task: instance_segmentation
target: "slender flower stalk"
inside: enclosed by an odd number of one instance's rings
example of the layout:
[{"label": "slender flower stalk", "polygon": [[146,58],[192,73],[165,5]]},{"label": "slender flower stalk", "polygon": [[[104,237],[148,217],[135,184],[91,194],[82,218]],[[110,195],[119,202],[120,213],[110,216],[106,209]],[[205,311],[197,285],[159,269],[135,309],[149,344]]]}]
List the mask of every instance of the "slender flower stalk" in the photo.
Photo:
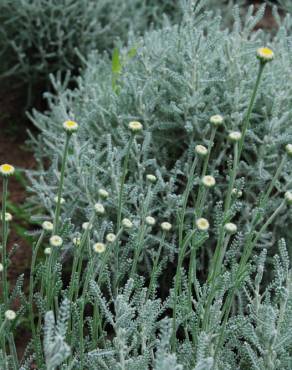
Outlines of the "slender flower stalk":
[{"label": "slender flower stalk", "polygon": [[56,235],[58,234],[59,223],[60,213],[61,209],[62,195],[64,180],[65,170],[70,140],[71,134],[67,133],[66,136],[64,149],[62,162],[61,166],[60,179],[59,184],[57,197],[57,201],[55,213],[54,222],[53,234]]},{"label": "slender flower stalk", "polygon": [[118,200],[118,204],[117,223],[117,230],[119,230],[121,226],[122,215],[123,201],[123,197],[125,181],[128,169],[128,165],[131,148],[134,140],[134,134],[132,134],[129,141],[124,161],[122,170],[122,174],[120,184],[119,195]]},{"label": "slender flower stalk", "polygon": [[3,176],[2,204],[2,251],[1,249],[2,255],[2,263],[3,267],[2,276],[3,298],[4,300],[5,308],[8,308],[8,291],[7,270],[8,265],[7,256],[7,235],[8,231],[7,222],[5,217],[6,213],[6,206],[8,187],[8,178]]},{"label": "slender flower stalk", "polygon": [[229,180],[228,185],[227,194],[225,200],[224,209],[225,213],[229,210],[231,203],[232,196],[232,192],[234,187],[236,177],[238,168],[239,154],[239,152],[238,141],[234,142],[234,147],[233,164]]},{"label": "slender flower stalk", "polygon": [[151,194],[152,188],[152,184],[151,181],[148,187],[146,198],[144,203],[143,203],[141,215],[141,220],[142,220],[137,239],[137,246],[135,249],[134,253],[134,257],[131,270],[130,277],[131,279],[135,275],[137,268],[137,264],[143,248],[144,243],[143,242],[145,238],[145,234],[147,229],[147,219],[146,215],[148,211],[150,203]]},{"label": "slender flower stalk", "polygon": [[[245,118],[243,122],[242,132],[240,133],[234,132],[229,135],[229,139],[234,142],[234,154],[233,167],[224,206],[224,220],[231,205],[232,194],[238,166],[241,156],[246,133],[249,127],[251,114],[252,112],[256,97],[260,82],[262,77],[263,71],[267,61],[259,57],[259,67],[257,76],[256,80],[249,104]],[[207,331],[208,320],[209,322],[210,309],[214,295],[215,289],[215,278],[219,268],[218,265],[220,261],[225,256],[220,256],[220,251],[222,248],[225,236],[224,223],[223,223],[220,230],[217,243],[212,261],[208,279],[208,281],[211,286],[210,292],[207,300],[207,304],[205,309],[205,313],[203,321],[203,329]]]},{"label": "slender flower stalk", "polygon": [[[32,333],[33,340],[36,346],[36,348],[41,345],[40,338],[41,337],[37,336],[34,319],[33,299],[34,289],[34,278],[35,266],[38,252],[40,247],[42,243],[45,232],[45,230],[44,229],[41,233],[39,238],[33,249],[32,254],[31,266],[30,270],[29,289],[29,311],[30,321]],[[36,354],[37,356],[37,361],[39,367],[41,364],[40,355],[38,350]]]},{"label": "slender flower stalk", "polygon": [[[218,126],[217,124],[212,124],[212,127],[208,146],[207,150],[207,154],[204,159],[202,172],[201,173],[201,178],[203,178],[206,176],[210,158],[211,153],[214,142],[215,137]],[[199,189],[197,198],[195,206],[195,210],[200,210],[201,206],[204,201],[202,198],[204,197],[205,189],[205,188],[202,182],[201,182],[199,186]]]},{"label": "slender flower stalk", "polygon": [[183,238],[183,233],[185,217],[186,212],[187,204],[192,187],[193,187],[195,170],[197,166],[198,162],[198,156],[196,155],[193,161],[188,178],[187,184],[183,196],[183,204],[182,209],[180,213],[179,220],[179,246],[181,246]]},{"label": "slender flower stalk", "polygon": [[262,63],[260,60],[259,65],[259,67],[257,76],[253,91],[251,97],[248,108],[245,118],[243,122],[242,130],[241,134],[242,134],[241,138],[239,142],[238,157],[240,159],[246,134],[247,131],[249,127],[251,114],[252,112],[256,97],[257,93],[260,83],[265,65],[267,63]]},{"label": "slender flower stalk", "polygon": [[[129,127],[131,134],[126,153],[124,161],[122,170],[122,174],[120,182],[120,186],[118,200],[117,223],[117,230],[120,230],[121,226],[122,217],[123,211],[123,203],[124,187],[127,173],[130,154],[132,145],[136,134],[141,131],[143,127],[140,122],[134,121],[129,123]],[[119,247],[118,243],[115,243],[115,272],[116,270],[115,279],[115,293],[117,293],[118,287],[118,281],[119,259]]]},{"label": "slender flower stalk", "polygon": [[7,271],[8,266],[7,253],[7,247],[8,227],[9,217],[7,217],[8,213],[6,211],[7,202],[8,186],[8,180],[9,176],[13,175],[15,171],[14,167],[9,164],[2,164],[0,167],[0,174],[3,179],[2,202],[2,212],[1,216],[2,224],[2,248],[1,252],[2,266],[3,267],[2,274],[2,284],[4,304],[6,309],[8,308],[9,294],[8,290]]}]

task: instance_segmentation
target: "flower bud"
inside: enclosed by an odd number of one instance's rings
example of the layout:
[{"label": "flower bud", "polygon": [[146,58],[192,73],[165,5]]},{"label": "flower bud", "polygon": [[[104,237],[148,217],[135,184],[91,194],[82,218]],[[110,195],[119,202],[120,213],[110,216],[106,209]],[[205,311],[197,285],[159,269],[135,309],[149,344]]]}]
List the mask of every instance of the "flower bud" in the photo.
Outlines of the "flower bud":
[{"label": "flower bud", "polygon": [[130,130],[134,133],[138,133],[138,132],[142,131],[143,127],[143,126],[140,122],[136,121],[131,121],[128,126]]},{"label": "flower bud", "polygon": [[131,229],[133,226],[132,222],[127,218],[124,218],[122,221],[122,226],[127,229]]},{"label": "flower bud", "polygon": [[224,226],[225,231],[229,234],[233,234],[237,232],[237,226],[233,223],[229,222],[231,223],[226,223]]},{"label": "flower bud", "polygon": [[50,245],[53,247],[58,247],[62,246],[63,242],[62,238],[61,237],[57,235],[53,235],[53,237],[52,235],[50,239],[49,242],[50,240]]},{"label": "flower bud", "polygon": [[5,318],[10,321],[14,320],[16,317],[16,313],[12,310],[9,310],[5,311]]},{"label": "flower bud", "polygon": [[196,145],[195,150],[195,151],[199,156],[204,157],[208,154],[208,150],[205,146],[201,145]]},{"label": "flower bud", "polygon": [[237,131],[232,131],[234,132],[230,132],[228,136],[229,140],[233,142],[237,142],[241,140],[242,136],[241,132]]},{"label": "flower bud", "polygon": [[145,219],[146,224],[149,226],[154,226],[156,222],[155,218],[154,218],[151,216],[147,216]]},{"label": "flower bud", "polygon": [[94,207],[97,214],[99,215],[103,215],[105,213],[105,209],[103,205],[100,203],[96,203]]},{"label": "flower bud", "polygon": [[208,176],[204,176],[202,180],[203,185],[208,188],[214,187],[216,183],[215,178],[213,176],[207,175]]},{"label": "flower bud", "polygon": [[42,226],[43,230],[48,231],[53,231],[53,226],[52,222],[48,221],[44,221],[42,224]]},{"label": "flower bud", "polygon": [[99,254],[104,252],[106,248],[105,244],[104,244],[100,242],[96,243],[93,246],[93,248],[94,252],[99,253]]},{"label": "flower bud", "polygon": [[199,218],[196,222],[196,224],[197,228],[201,231],[206,231],[208,230],[210,225],[209,224],[208,220],[204,218]]},{"label": "flower bud", "polygon": [[286,201],[288,205],[292,205],[292,193],[291,191],[287,191],[284,196]]},{"label": "flower bud", "polygon": [[163,231],[167,231],[166,232],[171,230],[172,226],[169,222],[162,222],[161,224],[161,228]]},{"label": "flower bud", "polygon": [[218,114],[216,115],[214,115],[210,117],[210,123],[215,126],[217,127],[218,126],[222,125],[224,120],[223,118],[224,117]]}]

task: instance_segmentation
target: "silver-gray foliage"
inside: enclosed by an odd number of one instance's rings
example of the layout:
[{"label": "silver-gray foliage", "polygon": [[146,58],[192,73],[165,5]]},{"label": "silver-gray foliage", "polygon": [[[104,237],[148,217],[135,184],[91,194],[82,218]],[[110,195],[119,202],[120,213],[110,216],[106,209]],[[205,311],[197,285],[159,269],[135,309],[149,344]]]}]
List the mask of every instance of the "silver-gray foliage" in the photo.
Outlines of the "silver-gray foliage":
[{"label": "silver-gray foliage", "polygon": [[[128,139],[125,130],[129,121],[135,119],[141,121],[148,132],[147,140],[139,154],[146,162],[143,166],[149,171],[167,173],[174,167],[177,174],[185,171],[189,157],[196,144],[208,144],[209,116],[220,112],[225,118],[224,131],[240,129],[255,81],[258,65],[255,55],[256,48],[267,43],[274,50],[276,58],[265,70],[251,119],[251,127],[248,131],[240,171],[241,180],[237,181],[237,186],[244,189],[244,201],[246,208],[241,217],[246,221],[251,211],[250,204],[254,202],[255,196],[273,176],[284,152],[284,146],[292,140],[290,107],[292,102],[291,65],[291,20],[289,16],[279,26],[279,30],[273,38],[262,31],[253,32],[254,27],[264,13],[264,6],[253,16],[251,7],[244,21],[239,16],[239,9],[235,6],[233,31],[221,30],[221,18],[208,11],[203,15],[186,13],[184,23],[180,26],[170,26],[158,31],[149,32],[143,38],[130,41],[128,50],[121,49],[113,61],[106,57],[102,59],[96,54],[91,54],[84,72],[77,80],[78,88],[71,90],[66,88],[66,83],[53,79],[55,94],[47,94],[50,111],[46,114],[34,112],[32,120],[41,133],[33,143],[38,160],[45,158],[55,158],[48,177],[42,172],[31,174],[34,178],[34,188],[46,209],[50,210],[54,191],[56,164],[62,149],[62,141],[58,140],[60,133],[60,122],[68,118],[73,118],[80,123],[80,131],[74,145],[74,153],[70,162],[70,175],[66,180],[66,191],[69,198],[79,200],[73,204],[81,208],[89,199],[96,199],[98,187],[94,185],[97,181],[105,188],[116,171],[108,162],[115,156],[119,156],[112,147],[125,148]],[[212,156],[212,168],[219,182],[223,184],[227,179],[230,151],[223,130],[222,135],[218,135]],[[287,165],[277,186],[277,192],[285,191],[289,186],[290,169]],[[282,229],[284,222],[291,223],[291,216],[283,214],[274,222],[274,230]],[[276,197],[272,200],[273,206],[278,202]],[[217,194],[220,198],[220,189]]]}]

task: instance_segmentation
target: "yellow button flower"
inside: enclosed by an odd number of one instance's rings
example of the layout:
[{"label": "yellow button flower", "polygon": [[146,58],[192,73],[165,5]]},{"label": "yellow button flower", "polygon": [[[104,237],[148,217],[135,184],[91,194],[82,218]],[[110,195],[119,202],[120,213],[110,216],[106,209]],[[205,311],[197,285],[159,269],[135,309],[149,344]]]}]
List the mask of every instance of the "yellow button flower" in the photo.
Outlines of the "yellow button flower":
[{"label": "yellow button flower", "polygon": [[257,50],[257,56],[259,60],[265,63],[270,61],[273,60],[274,56],[274,53],[270,48],[266,47],[262,47],[258,49]]},{"label": "yellow button flower", "polygon": [[75,121],[69,120],[68,120],[63,123],[63,128],[64,128],[66,132],[71,133],[73,133],[77,131],[78,129],[78,125]]},{"label": "yellow button flower", "polygon": [[14,174],[15,170],[15,169],[12,165],[8,164],[2,164],[0,167],[0,172],[2,175],[3,176],[9,176]]}]

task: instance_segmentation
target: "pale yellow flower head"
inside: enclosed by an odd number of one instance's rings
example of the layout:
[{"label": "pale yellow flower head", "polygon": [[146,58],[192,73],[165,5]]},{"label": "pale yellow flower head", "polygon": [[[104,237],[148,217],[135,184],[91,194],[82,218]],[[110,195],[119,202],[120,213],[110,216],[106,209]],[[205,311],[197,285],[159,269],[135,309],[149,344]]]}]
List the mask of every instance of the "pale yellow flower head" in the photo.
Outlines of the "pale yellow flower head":
[{"label": "pale yellow flower head", "polygon": [[105,213],[105,209],[103,205],[101,203],[97,203],[94,205],[95,211],[98,215],[103,215]]},{"label": "pale yellow flower head", "polygon": [[285,147],[286,153],[290,156],[292,157],[292,144],[287,144]]},{"label": "pale yellow flower head", "polygon": [[93,248],[94,252],[99,253],[103,253],[106,249],[106,247],[104,243],[98,242],[99,243],[95,243],[93,246]]},{"label": "pale yellow flower head", "polygon": [[202,178],[202,182],[205,187],[210,188],[215,186],[216,182],[214,177],[210,175],[207,175]]},{"label": "pale yellow flower head", "polygon": [[14,320],[16,318],[16,314],[15,311],[11,310],[7,310],[6,312],[5,310],[5,318],[10,321]]},{"label": "pale yellow flower head", "polygon": [[270,48],[266,47],[262,47],[258,49],[257,50],[257,57],[261,62],[265,63],[270,61],[273,60],[274,56],[274,53]]},{"label": "pale yellow flower head", "polygon": [[50,239],[49,242],[50,240],[50,245],[53,247],[58,247],[62,246],[63,242],[62,238],[61,237],[57,235],[53,235],[53,237],[52,235]]},{"label": "pale yellow flower head", "polygon": [[3,272],[3,265],[4,264],[0,263],[0,272]]},{"label": "pale yellow flower head", "polygon": [[[65,203],[65,199],[61,197],[60,199],[60,203],[61,205]],[[58,196],[55,196],[54,198],[54,202],[57,203],[58,201]]]},{"label": "pale yellow flower head", "polygon": [[225,231],[230,234],[233,234],[237,232],[237,226],[233,223],[229,222],[231,223],[226,223],[224,226]]},{"label": "pale yellow flower head", "polygon": [[130,130],[134,133],[136,133],[142,131],[143,127],[143,126],[140,122],[136,121],[131,121],[128,126]]},{"label": "pale yellow flower head", "polygon": [[49,221],[44,221],[42,224],[42,226],[43,230],[48,231],[52,231],[53,229],[53,224]]},{"label": "pale yellow flower head", "polygon": [[133,223],[127,218],[124,218],[122,221],[122,225],[124,228],[131,229],[133,227]]},{"label": "pale yellow flower head", "polygon": [[15,171],[15,169],[12,165],[8,164],[2,164],[0,167],[0,172],[2,176],[7,177],[13,175]]},{"label": "pale yellow flower head", "polygon": [[286,201],[288,205],[292,205],[292,193],[291,191],[287,191],[285,194],[285,196],[284,196]]},{"label": "pale yellow flower head", "polygon": [[46,247],[44,250],[44,254],[48,256],[51,254],[51,248],[50,247]]},{"label": "pale yellow flower head", "polygon": [[154,226],[156,222],[155,218],[154,218],[151,216],[147,216],[145,219],[146,224],[149,226]]},{"label": "pale yellow flower head", "polygon": [[162,222],[161,225],[161,229],[166,232],[170,231],[172,227],[172,224],[168,222]]},{"label": "pale yellow flower head", "polygon": [[74,237],[73,240],[73,244],[78,247],[80,245],[81,239],[80,237]]},{"label": "pale yellow flower head", "polygon": [[236,188],[233,188],[232,191],[232,195],[236,196],[238,198],[242,197],[242,193],[243,194],[241,190]]},{"label": "pale yellow flower head", "polygon": [[151,174],[147,174],[146,177],[146,178],[149,182],[154,183],[157,181],[157,177],[155,175]]},{"label": "pale yellow flower head", "polygon": [[78,129],[78,124],[74,121],[70,120],[66,120],[63,124],[63,126],[64,130],[68,133],[73,133],[77,131]]},{"label": "pale yellow flower head", "polygon": [[223,116],[222,116],[218,114],[216,115],[214,115],[210,117],[210,123],[215,126],[218,126],[222,125],[224,120]]},{"label": "pale yellow flower head", "polygon": [[92,225],[88,222],[84,222],[82,225],[82,229],[85,230],[89,229],[90,231],[92,229]]},{"label": "pale yellow flower head", "polygon": [[198,220],[197,218],[196,224],[197,228],[201,231],[206,231],[208,230],[210,225],[209,224],[208,220],[204,218],[199,218]]},{"label": "pale yellow flower head", "polygon": [[99,188],[98,193],[101,198],[107,199],[109,195],[109,193],[104,189],[100,189]]},{"label": "pale yellow flower head", "polygon": [[[5,221],[8,222],[12,221],[13,218],[11,214],[7,212],[5,214]],[[2,215],[1,213],[0,218],[2,221]]]},{"label": "pale yellow flower head", "polygon": [[196,145],[195,150],[195,151],[199,156],[204,157],[208,154],[208,150],[205,146],[198,144],[200,145]]},{"label": "pale yellow flower head", "polygon": [[228,136],[229,140],[233,142],[237,142],[241,140],[242,136],[241,132],[237,131],[234,131],[230,132]]},{"label": "pale yellow flower head", "polygon": [[109,243],[113,243],[116,239],[116,235],[112,233],[110,233],[106,235],[106,241]]}]

